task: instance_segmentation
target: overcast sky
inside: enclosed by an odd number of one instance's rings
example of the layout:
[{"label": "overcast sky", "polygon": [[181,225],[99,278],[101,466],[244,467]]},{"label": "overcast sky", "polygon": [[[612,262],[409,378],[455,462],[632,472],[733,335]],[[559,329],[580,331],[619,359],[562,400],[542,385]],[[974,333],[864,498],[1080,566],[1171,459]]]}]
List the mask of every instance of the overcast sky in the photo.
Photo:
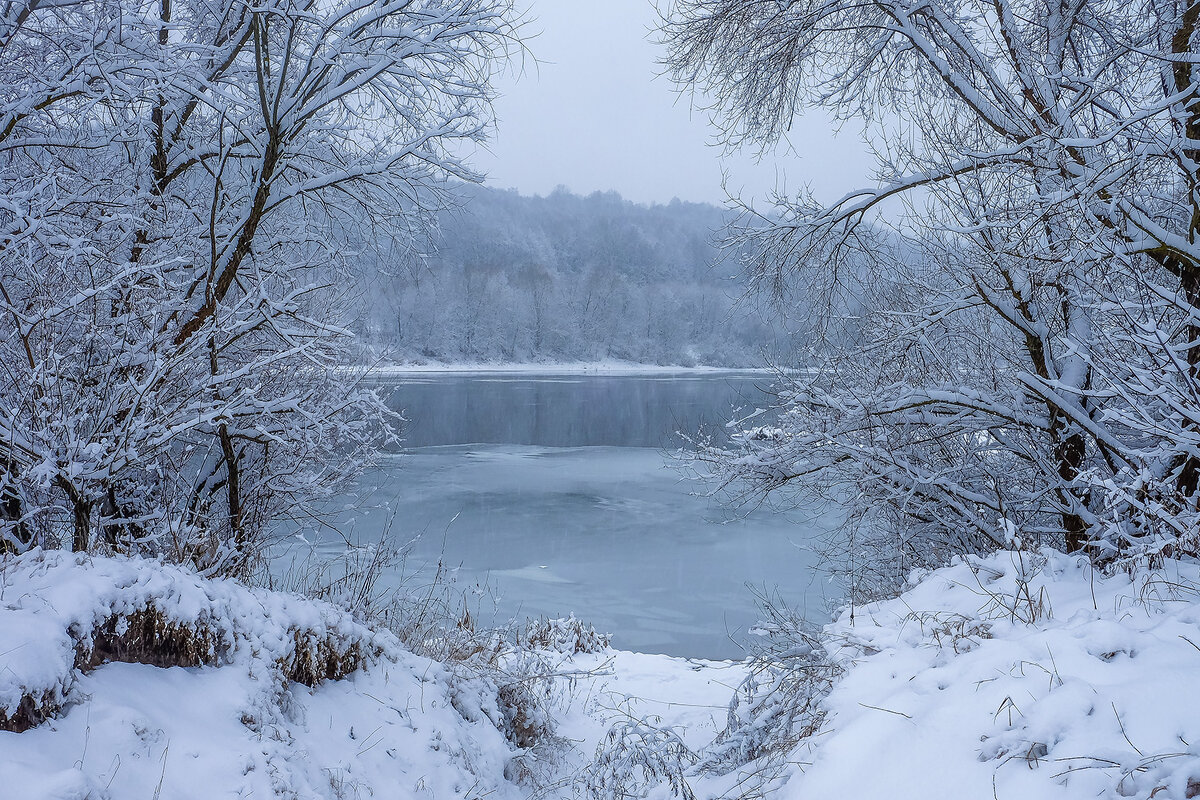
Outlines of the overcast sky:
[{"label": "overcast sky", "polygon": [[778,184],[790,191],[807,183],[825,200],[863,184],[867,171],[863,148],[853,130],[836,136],[824,119],[807,119],[797,124],[790,141],[800,155],[786,154],[757,163],[751,153],[724,159],[712,143],[712,131],[703,112],[692,110],[687,98],[678,98],[666,77],[659,76],[656,60],[661,54],[650,35],[657,18],[650,0],[521,0],[529,18],[527,46],[539,63],[526,59],[524,75],[504,77],[499,86],[503,95],[495,106],[500,124],[495,140],[475,158],[475,165],[489,174],[489,185],[546,195],[561,183],[579,194],[612,189],[637,202],[667,202],[674,197],[694,201],[723,202],[722,169],[728,170],[730,188],[749,197],[761,197]]}]

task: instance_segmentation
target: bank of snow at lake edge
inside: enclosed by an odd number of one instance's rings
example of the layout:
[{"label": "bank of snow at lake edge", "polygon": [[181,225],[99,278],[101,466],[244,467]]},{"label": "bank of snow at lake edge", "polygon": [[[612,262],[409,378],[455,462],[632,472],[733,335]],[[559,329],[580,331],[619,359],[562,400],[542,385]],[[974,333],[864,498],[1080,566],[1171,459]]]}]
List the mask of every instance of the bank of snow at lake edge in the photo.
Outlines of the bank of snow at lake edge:
[{"label": "bank of snow at lake edge", "polygon": [[[66,706],[60,714],[24,733],[0,733],[0,794],[20,798],[414,797],[527,797],[532,788],[509,780],[522,753],[497,730],[494,691],[407,651],[385,632],[364,632],[346,615],[324,604],[195,577],[144,561],[36,553],[6,562],[0,570],[0,705],[30,689],[58,686]],[[1053,553],[1005,552],[929,573],[900,598],[844,612],[823,634],[829,658],[845,671],[823,703],[827,713],[822,730],[789,752],[783,778],[770,786],[778,797],[1189,798],[1200,794],[1200,590],[1198,566],[1171,562],[1154,573],[1095,575],[1084,560]],[[581,773],[612,722],[637,718],[675,729],[700,755],[725,724],[727,702],[745,673],[745,665],[611,652],[552,656],[563,672],[593,671],[591,677],[560,681],[550,706],[558,724],[559,751],[539,754],[562,780],[548,797],[573,797],[583,788],[569,779]],[[232,614],[228,654],[220,666],[159,668],[140,664],[108,664],[81,675],[73,670],[69,631],[149,599],[178,618],[217,611]],[[351,676],[310,688],[272,676],[271,655],[294,625],[371,638],[376,656]],[[756,764],[725,774],[687,772],[689,786],[699,798],[737,791]],[[670,797],[666,785],[646,788],[650,797]]]}]

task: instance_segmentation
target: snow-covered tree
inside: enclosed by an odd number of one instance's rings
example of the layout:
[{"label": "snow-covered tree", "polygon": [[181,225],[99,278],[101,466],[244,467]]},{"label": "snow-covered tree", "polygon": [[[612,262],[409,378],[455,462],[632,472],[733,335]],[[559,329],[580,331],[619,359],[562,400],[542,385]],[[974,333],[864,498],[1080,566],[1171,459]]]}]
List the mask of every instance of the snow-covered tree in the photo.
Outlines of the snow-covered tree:
[{"label": "snow-covered tree", "polygon": [[0,362],[0,537],[9,551],[67,540],[78,550],[104,547],[169,554],[212,572],[243,572],[257,553],[274,517],[297,513],[356,471],[392,430],[380,400],[340,368],[349,337],[340,274],[365,246],[411,247],[446,198],[446,181],[479,179],[461,159],[461,142],[483,139],[490,125],[491,73],[514,39],[509,0],[341,0],[332,3],[225,0],[87,0],[49,3],[25,0],[7,8],[0,32],[0,197]]},{"label": "snow-covered tree", "polygon": [[[749,217],[733,238],[751,249],[749,264],[762,285],[777,291],[799,280],[830,299],[850,293],[858,308],[856,348],[835,350],[814,378],[788,386],[779,422],[745,431],[705,452],[725,478],[757,491],[782,488],[809,477],[854,501],[855,538],[890,577],[953,552],[1042,539],[1101,554],[1195,547],[1200,457],[1200,97],[1195,72],[1200,4],[1165,0],[1120,4],[1075,0],[928,0],[799,0],[785,3],[730,0],[675,0],[663,31],[676,79],[706,88],[728,143],[771,142],[783,134],[802,109],[818,106],[874,124],[879,183],[825,205],[807,196],[780,198],[777,216]],[[895,235],[884,234],[877,215],[884,204],[904,204]]]}]

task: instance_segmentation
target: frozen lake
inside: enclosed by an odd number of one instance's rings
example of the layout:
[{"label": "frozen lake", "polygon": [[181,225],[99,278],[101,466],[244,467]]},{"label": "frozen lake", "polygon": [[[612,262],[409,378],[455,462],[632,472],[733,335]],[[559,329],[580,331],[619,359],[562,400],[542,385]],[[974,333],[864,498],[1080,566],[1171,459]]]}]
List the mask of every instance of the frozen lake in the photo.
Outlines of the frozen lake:
[{"label": "frozen lake", "polygon": [[[458,590],[477,594],[484,617],[494,611],[500,618],[575,614],[614,634],[614,645],[627,649],[708,658],[739,658],[746,630],[757,618],[750,586],[775,590],[786,600],[820,615],[825,607],[824,586],[811,572],[812,555],[796,546],[835,523],[833,513],[790,513],[787,517],[762,510],[735,519],[706,498],[692,496],[700,487],[681,478],[668,462],[668,450],[681,446],[674,432],[728,419],[734,407],[763,405],[762,375],[723,374],[698,376],[428,376],[388,382],[393,402],[411,420],[404,453],[392,456],[360,481],[361,507],[340,520],[356,541],[377,541],[384,532],[402,542],[419,535],[405,569],[431,573],[440,562],[449,568]],[[342,545],[333,540],[320,548],[330,554]]]}]

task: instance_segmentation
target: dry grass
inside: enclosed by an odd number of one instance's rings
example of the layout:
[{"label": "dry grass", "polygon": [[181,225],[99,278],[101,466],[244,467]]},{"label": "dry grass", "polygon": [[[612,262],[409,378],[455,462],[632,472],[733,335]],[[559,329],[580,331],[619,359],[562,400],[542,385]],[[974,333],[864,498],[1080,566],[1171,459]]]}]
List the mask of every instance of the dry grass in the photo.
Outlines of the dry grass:
[{"label": "dry grass", "polygon": [[208,620],[200,619],[190,624],[173,621],[153,604],[131,613],[111,616],[88,631],[72,632],[76,640],[75,655],[75,669],[86,673],[103,664],[112,662],[145,664],[160,667],[193,667],[218,663],[226,652],[221,635]]},{"label": "dry grass", "polygon": [[413,653],[444,665],[456,683],[483,682],[494,690],[498,717],[492,720],[510,743],[526,753],[552,758],[550,751],[561,744],[556,736],[550,704],[556,682],[580,677],[578,670],[563,671],[551,661],[552,654],[599,653],[608,647],[612,635],[597,632],[594,627],[576,618],[538,619],[500,625],[489,623],[486,602],[491,592],[485,587],[474,587],[468,592],[456,587],[443,557],[432,575],[407,571],[407,557],[415,539],[400,548],[391,544],[387,531],[376,545],[349,548],[341,558],[302,561],[292,577],[291,588],[326,600],[346,610],[364,623],[389,629]]},{"label": "dry grass", "polygon": [[[106,663],[133,663],[165,668],[211,666],[228,663],[234,637],[222,624],[205,616],[189,622],[173,620],[151,603],[132,612],[113,615],[98,621],[89,629],[74,625],[69,632],[75,643],[74,669],[77,674],[86,673]],[[284,679],[309,686],[342,678],[364,666],[368,659],[380,655],[375,646],[341,633],[320,632],[297,628],[290,631],[291,648],[275,663]],[[0,730],[15,732],[27,730],[59,714],[67,704],[61,692],[56,688],[43,690],[34,689],[22,697],[15,710],[0,713]]]},{"label": "dry grass", "polygon": [[0,730],[12,732],[22,732],[36,726],[58,714],[62,707],[62,700],[60,694],[55,690],[48,690],[37,696],[29,694],[22,697],[17,707],[9,712],[0,710]]}]

